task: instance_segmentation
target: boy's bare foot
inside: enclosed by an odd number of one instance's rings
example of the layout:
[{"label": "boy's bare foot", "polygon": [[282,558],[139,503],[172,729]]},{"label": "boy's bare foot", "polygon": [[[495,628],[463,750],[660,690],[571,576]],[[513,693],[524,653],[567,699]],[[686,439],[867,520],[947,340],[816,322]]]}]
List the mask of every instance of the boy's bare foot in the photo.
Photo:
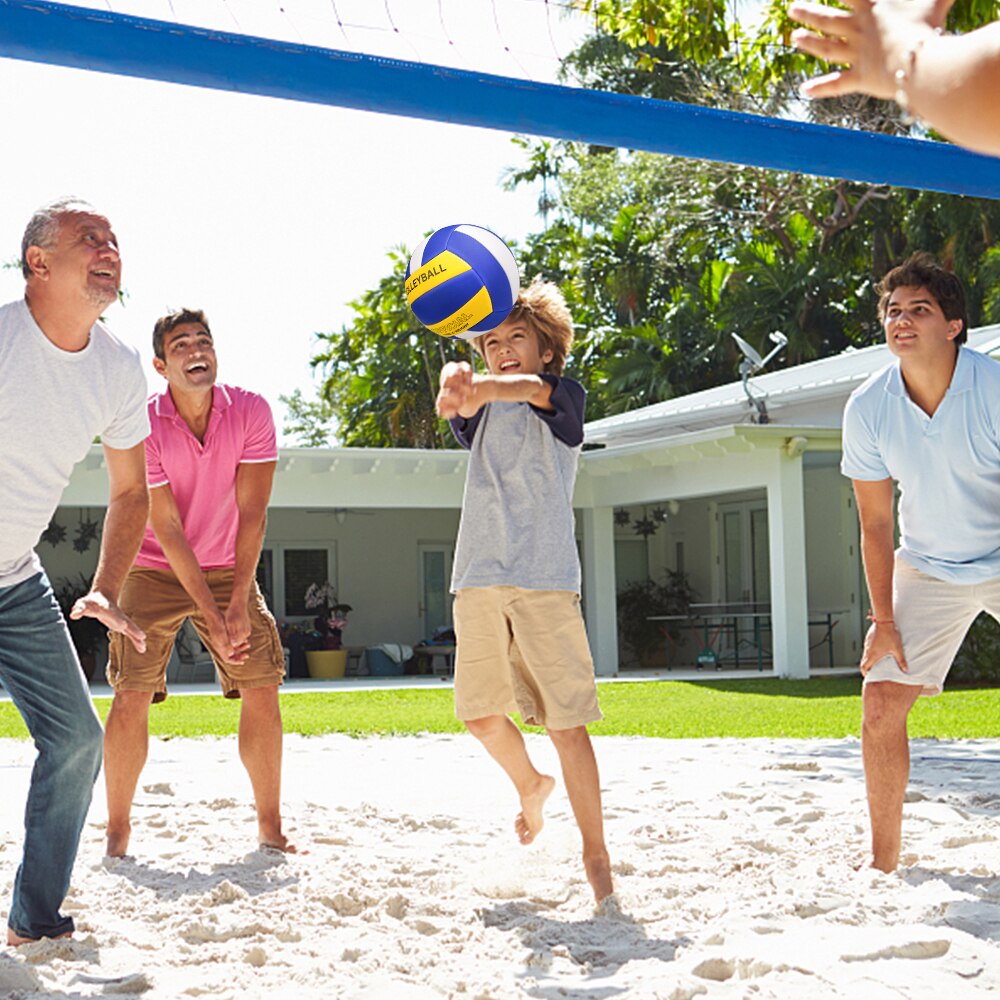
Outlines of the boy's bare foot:
[{"label": "boy's bare foot", "polygon": [[297,847],[291,843],[285,835],[281,833],[280,829],[267,833],[262,829],[259,830],[259,847],[276,850],[286,853],[293,854],[298,853]]},{"label": "boy's bare foot", "polygon": [[521,843],[526,845],[532,842],[544,826],[543,811],[545,802],[555,787],[555,780],[550,776],[541,774],[534,790],[521,798],[522,810],[515,819],[515,830]]},{"label": "boy's bare foot", "polygon": [[591,856],[584,856],[584,866],[587,877],[595,896],[595,902],[599,904],[613,893],[610,859],[606,850]]},{"label": "boy's bare foot", "polygon": [[126,856],[129,843],[131,831],[129,827],[122,831],[113,831],[109,828],[106,833],[106,856],[111,857],[122,857]]},{"label": "boy's bare foot", "polygon": [[[12,947],[17,947],[25,944],[34,943],[40,939],[34,939],[18,935],[12,928],[8,927],[7,932],[7,944]],[[61,935],[58,935],[56,939],[72,938],[72,932],[67,932]]]}]

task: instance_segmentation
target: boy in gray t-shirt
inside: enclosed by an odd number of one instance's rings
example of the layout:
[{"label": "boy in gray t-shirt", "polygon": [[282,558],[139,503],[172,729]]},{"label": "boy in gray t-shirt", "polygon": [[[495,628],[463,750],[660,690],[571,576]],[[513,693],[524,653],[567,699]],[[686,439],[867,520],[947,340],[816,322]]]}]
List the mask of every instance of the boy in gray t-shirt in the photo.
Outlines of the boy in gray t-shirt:
[{"label": "boy in gray t-shirt", "polygon": [[579,606],[580,575],[571,499],[583,434],[585,392],[578,382],[560,376],[572,338],[572,321],[561,292],[554,284],[536,281],[522,291],[508,319],[496,329],[473,340],[490,373],[476,376],[468,363],[448,363],[441,374],[437,413],[450,420],[459,443],[471,452],[452,580],[457,647],[455,688],[456,712],[513,781],[522,805],[514,827],[522,844],[531,843],[543,827],[543,807],[556,782],[533,767],[521,733],[508,714],[517,709],[526,723],[545,727],[557,750],[571,805],[582,835],[584,868],[598,903],[613,892],[609,858],[605,844],[598,770],[586,724],[602,717],[597,702],[594,670]]}]

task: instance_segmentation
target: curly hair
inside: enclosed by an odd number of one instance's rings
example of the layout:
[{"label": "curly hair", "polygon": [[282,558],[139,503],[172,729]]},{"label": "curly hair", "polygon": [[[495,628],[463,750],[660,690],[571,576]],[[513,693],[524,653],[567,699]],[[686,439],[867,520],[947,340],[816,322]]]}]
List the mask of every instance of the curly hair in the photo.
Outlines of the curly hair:
[{"label": "curly hair", "polygon": [[887,273],[875,289],[879,295],[878,310],[879,319],[884,322],[892,292],[901,287],[925,288],[934,297],[947,320],[962,320],[962,331],[953,339],[956,344],[966,343],[969,322],[964,289],[962,283],[955,275],[938,264],[931,254],[919,250]]},{"label": "curly hair", "polygon": [[[551,350],[553,357],[543,368],[546,373],[561,375],[574,337],[573,320],[561,289],[554,283],[535,277],[529,285],[521,290],[510,314],[504,322],[522,322],[536,333],[540,354]],[[479,355],[485,359],[484,344],[486,333],[470,340]]]}]

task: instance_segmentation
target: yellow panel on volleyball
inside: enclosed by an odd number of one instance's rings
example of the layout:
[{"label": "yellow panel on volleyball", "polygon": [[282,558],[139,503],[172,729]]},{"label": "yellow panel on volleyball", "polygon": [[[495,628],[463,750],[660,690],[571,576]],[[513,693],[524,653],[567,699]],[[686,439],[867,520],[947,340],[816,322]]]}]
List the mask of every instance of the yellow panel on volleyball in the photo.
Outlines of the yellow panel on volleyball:
[{"label": "yellow panel on volleyball", "polygon": [[485,286],[480,290],[460,308],[445,320],[428,328],[439,335],[447,337],[461,333],[485,319],[493,310],[493,303]]},{"label": "yellow panel on volleyball", "polygon": [[405,294],[410,305],[423,294],[459,274],[471,270],[471,265],[450,251],[445,250],[435,256],[410,275],[405,284]]}]

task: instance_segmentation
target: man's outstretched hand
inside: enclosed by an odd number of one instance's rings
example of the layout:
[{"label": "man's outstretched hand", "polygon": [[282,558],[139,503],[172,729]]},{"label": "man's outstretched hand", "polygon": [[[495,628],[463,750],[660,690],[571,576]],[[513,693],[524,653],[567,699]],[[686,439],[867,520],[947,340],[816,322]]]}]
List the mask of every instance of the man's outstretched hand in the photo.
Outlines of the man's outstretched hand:
[{"label": "man's outstretched hand", "polygon": [[122,633],[131,641],[138,652],[146,652],[146,634],[132,622],[130,618],[123,613],[117,604],[100,591],[92,590],[75,602],[70,612],[70,618],[77,620],[86,617],[97,619],[111,631]]}]

